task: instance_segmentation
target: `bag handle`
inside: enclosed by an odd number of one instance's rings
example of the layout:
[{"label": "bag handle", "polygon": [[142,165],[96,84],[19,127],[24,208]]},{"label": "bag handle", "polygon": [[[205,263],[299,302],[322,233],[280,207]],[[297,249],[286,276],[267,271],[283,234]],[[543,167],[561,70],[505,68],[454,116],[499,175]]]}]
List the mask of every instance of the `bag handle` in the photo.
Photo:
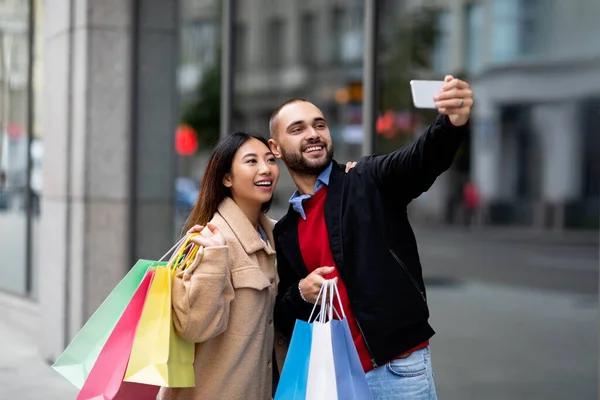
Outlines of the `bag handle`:
[{"label": "bag handle", "polygon": [[[332,279],[328,281],[330,286],[331,286],[329,294],[330,297],[329,302],[330,302],[329,307],[329,320],[333,320],[333,312],[335,312],[335,314],[338,320],[342,319],[337,309],[334,305],[333,303],[334,297],[334,291],[337,290],[337,286],[336,282]],[[340,309],[341,307],[341,301],[338,293],[338,301],[340,305]],[[342,311],[342,315],[345,317],[343,310]]]},{"label": "bag handle", "polygon": [[176,243],[176,244],[163,255],[158,261],[162,261],[173,251],[178,248],[179,245],[186,239],[187,235],[183,237]]},{"label": "bag handle", "polygon": [[[333,291],[337,297],[340,310],[342,314],[343,319],[346,319],[346,317],[341,300],[341,299],[337,285],[337,282],[332,281],[331,283]],[[339,319],[340,318],[341,319],[339,315],[336,309],[336,313]],[[332,305],[333,303],[333,293],[332,294]]]},{"label": "bag handle", "polygon": [[203,249],[204,248],[196,245],[193,245],[192,249],[188,252],[185,258],[180,266],[181,266],[181,270],[185,270],[188,269],[193,262],[199,250]]},{"label": "bag handle", "polygon": [[[329,288],[329,280],[326,280],[323,284],[325,287],[322,300],[321,299],[322,308],[320,317],[320,322],[322,323],[326,323],[330,313],[331,311],[329,306],[328,295],[330,289]],[[329,321],[332,318],[330,317]]]},{"label": "bag handle", "polygon": [[335,313],[337,319],[341,320],[342,318],[338,312],[337,308],[333,304],[334,289],[335,285],[333,280],[326,280],[322,286],[322,293],[319,294],[320,299],[321,309],[317,315],[315,319],[322,323],[325,323],[333,319],[333,313]]},{"label": "bag handle", "polygon": [[[315,311],[323,292],[325,285],[322,285],[319,292],[317,297],[317,301],[314,304],[313,308],[309,317],[308,322],[310,323],[314,314]],[[321,313],[320,313],[315,317],[315,321],[319,317]]]},{"label": "bag handle", "polygon": [[177,268],[178,268],[183,271],[190,267],[190,266],[193,262],[198,252],[198,251],[203,249],[203,247],[196,245],[192,243],[188,245],[190,249],[185,256],[182,261],[178,263]]},{"label": "bag handle", "polygon": [[[177,251],[174,252],[167,265],[167,267],[171,268],[175,268],[181,264],[183,254],[187,248],[190,244],[190,240],[199,233],[193,233],[188,235],[187,235],[180,241],[181,243]],[[192,246],[196,246],[193,243]]]},{"label": "bag handle", "polygon": [[[327,283],[330,288],[329,291],[329,318],[330,322],[333,318],[333,314],[334,308],[333,302],[334,298],[334,281],[330,279]],[[337,315],[337,311],[336,309],[336,313]],[[338,313],[338,317],[339,319],[339,315]]]}]

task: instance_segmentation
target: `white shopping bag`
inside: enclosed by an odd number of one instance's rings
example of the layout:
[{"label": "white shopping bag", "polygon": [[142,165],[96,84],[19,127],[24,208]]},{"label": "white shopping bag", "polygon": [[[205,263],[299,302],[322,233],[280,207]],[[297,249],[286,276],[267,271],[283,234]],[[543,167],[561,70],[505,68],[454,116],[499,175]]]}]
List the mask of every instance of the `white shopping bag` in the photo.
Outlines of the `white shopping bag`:
[{"label": "white shopping bag", "polygon": [[332,306],[333,289],[328,280],[322,285],[320,296],[321,311],[316,320],[312,323],[313,333],[311,346],[306,397],[306,400],[337,400],[338,398],[331,332]]}]

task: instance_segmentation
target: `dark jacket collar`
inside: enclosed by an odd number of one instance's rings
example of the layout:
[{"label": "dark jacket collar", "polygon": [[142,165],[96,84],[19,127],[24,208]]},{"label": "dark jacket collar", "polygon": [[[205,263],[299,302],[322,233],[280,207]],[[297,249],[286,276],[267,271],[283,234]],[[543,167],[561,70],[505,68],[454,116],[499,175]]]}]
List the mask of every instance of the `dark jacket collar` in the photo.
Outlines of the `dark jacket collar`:
[{"label": "dark jacket collar", "polygon": [[[343,266],[342,249],[342,236],[340,226],[342,214],[342,208],[343,188],[345,172],[345,168],[333,160],[333,165],[330,178],[325,206],[325,220],[329,236],[331,249],[337,268],[341,270]],[[306,275],[307,270],[303,260],[299,245],[298,230],[298,221],[299,215],[290,204],[287,214],[276,224],[274,233],[278,246],[277,251],[281,251],[294,269],[296,269],[300,276]]]}]

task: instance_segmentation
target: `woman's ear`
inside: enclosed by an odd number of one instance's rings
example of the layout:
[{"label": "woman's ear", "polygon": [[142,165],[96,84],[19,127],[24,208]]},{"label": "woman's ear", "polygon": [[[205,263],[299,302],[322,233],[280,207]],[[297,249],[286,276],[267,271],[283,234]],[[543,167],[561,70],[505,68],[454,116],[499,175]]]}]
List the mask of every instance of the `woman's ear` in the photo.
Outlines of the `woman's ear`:
[{"label": "woman's ear", "polygon": [[224,176],[223,181],[223,185],[228,188],[231,188],[232,186],[232,182],[231,175],[232,174],[228,173]]}]

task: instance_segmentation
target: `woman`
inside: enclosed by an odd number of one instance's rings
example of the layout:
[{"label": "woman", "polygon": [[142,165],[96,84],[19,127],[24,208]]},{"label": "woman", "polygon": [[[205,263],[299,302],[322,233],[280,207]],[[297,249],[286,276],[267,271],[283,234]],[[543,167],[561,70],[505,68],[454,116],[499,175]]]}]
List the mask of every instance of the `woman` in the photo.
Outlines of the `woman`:
[{"label": "woman", "polygon": [[272,232],[274,222],[265,215],[270,206],[274,190],[279,177],[279,169],[265,139],[245,133],[234,133],[221,140],[212,154],[202,181],[200,194],[187,222],[188,233],[203,232],[191,239],[200,249],[195,259],[187,270],[177,273],[172,285],[173,317],[175,329],[186,340],[196,343],[194,368],[196,376],[196,388],[162,388],[160,399],[176,400],[249,399],[272,399],[273,310],[277,289],[277,277]]}]

